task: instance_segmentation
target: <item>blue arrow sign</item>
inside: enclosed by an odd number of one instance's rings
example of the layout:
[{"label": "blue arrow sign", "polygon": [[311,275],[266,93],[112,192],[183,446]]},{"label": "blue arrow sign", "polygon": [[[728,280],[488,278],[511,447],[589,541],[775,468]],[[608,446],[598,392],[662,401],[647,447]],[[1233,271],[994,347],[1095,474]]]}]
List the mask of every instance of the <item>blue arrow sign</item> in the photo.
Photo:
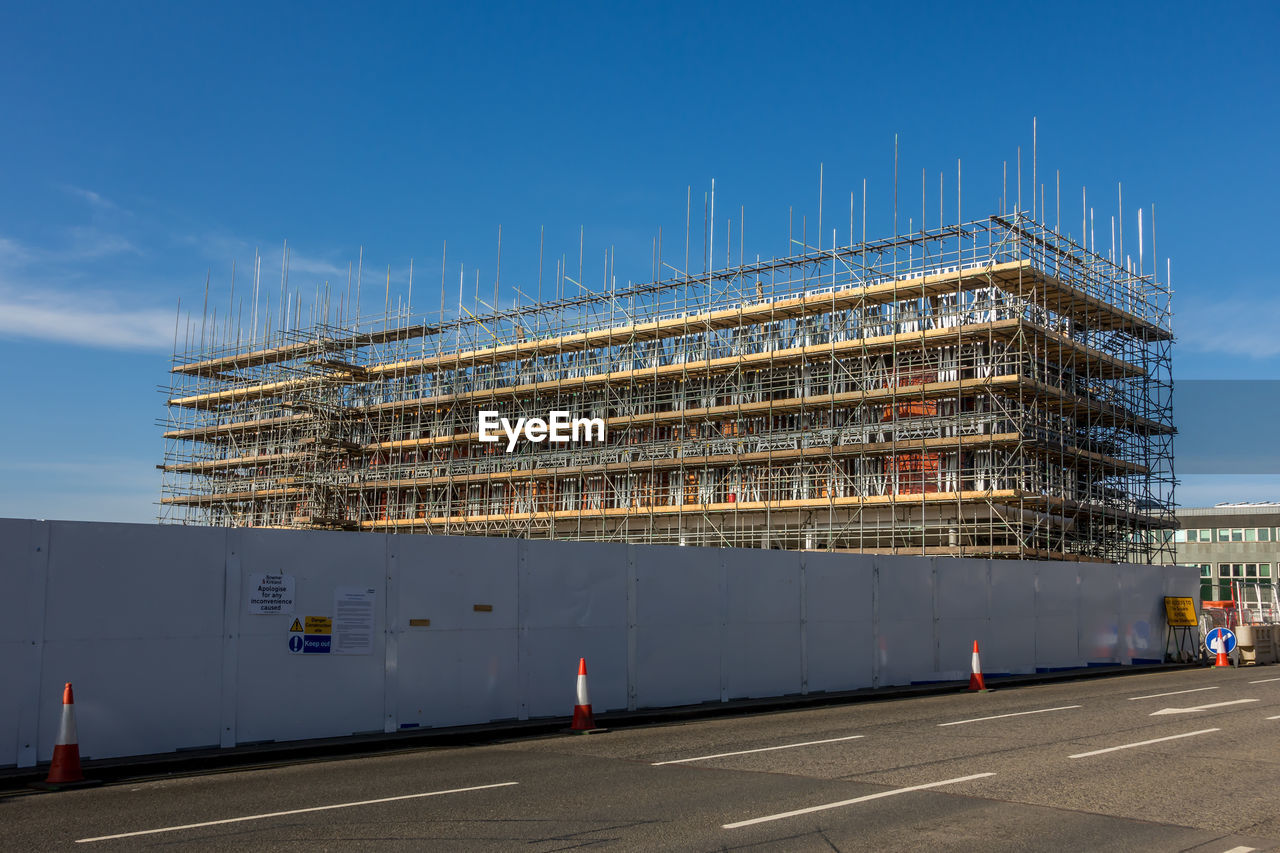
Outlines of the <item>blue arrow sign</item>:
[{"label": "blue arrow sign", "polygon": [[1206,645],[1210,652],[1217,654],[1220,650],[1229,654],[1235,650],[1236,646],[1236,638],[1233,632],[1226,628],[1215,628],[1208,633],[1206,640]]}]

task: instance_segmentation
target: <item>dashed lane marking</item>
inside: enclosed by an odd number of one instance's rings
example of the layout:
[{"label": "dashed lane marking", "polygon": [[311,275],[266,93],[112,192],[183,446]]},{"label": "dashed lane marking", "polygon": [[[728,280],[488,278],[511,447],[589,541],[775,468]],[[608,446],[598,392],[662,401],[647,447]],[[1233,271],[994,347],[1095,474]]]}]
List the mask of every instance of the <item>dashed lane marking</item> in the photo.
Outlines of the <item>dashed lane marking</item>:
[{"label": "dashed lane marking", "polygon": [[77,839],[75,843],[86,843],[163,833],[284,816],[391,802],[513,786],[520,783],[512,781],[501,783],[413,794],[290,810],[166,827],[81,839]]},{"label": "dashed lane marking", "polygon": [[861,797],[755,818],[723,825],[722,829],[733,829],[846,806],[906,793],[969,781],[996,775],[992,771],[947,780],[885,791]]},{"label": "dashed lane marking", "polygon": [[1217,686],[1206,687],[1155,694],[1136,697],[1129,697],[1129,701],[1133,701],[1181,694],[1219,689],[1218,685]]},{"label": "dashed lane marking", "polygon": [[1081,705],[1073,705],[1051,708],[1020,712],[969,719],[938,724],[939,727],[944,727],[1004,718],[1045,713],[1057,711],[1081,708]]},{"label": "dashed lane marking", "polygon": [[1219,731],[1219,728],[1211,728],[1192,732],[1107,748],[1072,755],[1068,757],[1074,759],[1086,757],[1137,747]]},{"label": "dashed lane marking", "polygon": [[659,766],[673,764],[685,763],[746,754],[779,750],[858,739],[866,736],[863,735],[855,735],[842,737],[754,749],[736,751],[668,761],[655,762],[650,766]]},{"label": "dashed lane marking", "polygon": [[1197,712],[1227,706],[1257,702],[1260,701],[1257,699],[1241,699],[1184,708],[1165,708],[1156,712],[1152,712],[1150,716]]}]

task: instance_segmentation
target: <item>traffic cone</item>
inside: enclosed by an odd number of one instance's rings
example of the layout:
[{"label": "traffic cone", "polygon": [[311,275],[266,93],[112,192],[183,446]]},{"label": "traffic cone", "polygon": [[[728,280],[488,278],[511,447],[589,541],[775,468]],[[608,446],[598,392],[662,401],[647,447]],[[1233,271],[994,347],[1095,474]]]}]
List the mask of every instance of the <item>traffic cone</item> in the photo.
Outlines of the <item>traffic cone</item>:
[{"label": "traffic cone", "polygon": [[989,692],[985,684],[982,672],[979,654],[979,645],[977,640],[974,640],[973,647],[971,669],[971,675],[968,690],[974,692]]},{"label": "traffic cone", "polygon": [[1226,644],[1222,633],[1217,633],[1217,644],[1218,650],[1214,666],[1217,667],[1230,667],[1230,661],[1226,651]]},{"label": "traffic cone", "polygon": [[51,790],[91,786],[102,784],[96,780],[86,780],[83,775],[79,753],[72,684],[68,682],[64,686],[62,716],[48,776],[43,783],[36,783],[36,787]]},{"label": "traffic cone", "polygon": [[576,703],[574,709],[571,731],[578,732],[588,732],[597,730],[594,720],[588,692],[585,658],[580,658],[579,669],[576,684]]}]

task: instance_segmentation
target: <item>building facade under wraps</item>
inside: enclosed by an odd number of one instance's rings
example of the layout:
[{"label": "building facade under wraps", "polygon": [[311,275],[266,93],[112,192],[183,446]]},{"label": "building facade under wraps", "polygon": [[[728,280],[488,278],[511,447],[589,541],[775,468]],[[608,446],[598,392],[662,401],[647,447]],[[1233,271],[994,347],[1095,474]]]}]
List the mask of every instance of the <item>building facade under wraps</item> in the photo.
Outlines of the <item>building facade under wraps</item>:
[{"label": "building facade under wraps", "polygon": [[[461,302],[425,317],[404,306],[369,320],[328,292],[319,292],[311,316],[244,332],[214,322],[176,347],[167,402],[162,522],[214,525],[317,528],[982,557],[1158,562],[1170,553],[1173,510],[1171,310],[1167,283],[1114,250],[1100,253],[1018,212],[826,248],[792,236],[788,255],[765,261],[723,248],[725,263],[697,275],[664,262],[656,241],[653,281],[587,290],[557,261],[553,282],[518,286],[512,307],[471,311]],[[481,411],[516,421],[558,411],[605,422],[603,442],[480,441]]]}]

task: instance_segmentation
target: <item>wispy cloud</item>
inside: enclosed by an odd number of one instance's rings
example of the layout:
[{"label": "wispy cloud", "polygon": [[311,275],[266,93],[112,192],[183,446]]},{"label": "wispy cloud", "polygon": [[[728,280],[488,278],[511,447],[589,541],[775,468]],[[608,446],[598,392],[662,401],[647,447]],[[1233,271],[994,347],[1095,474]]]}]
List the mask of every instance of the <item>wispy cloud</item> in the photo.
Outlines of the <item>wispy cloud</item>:
[{"label": "wispy cloud", "polygon": [[17,289],[0,282],[0,336],[57,342],[89,347],[134,350],[166,350],[172,347],[175,316],[172,311],[151,307],[125,308],[110,297],[98,294],[70,293],[43,288],[31,290]]},{"label": "wispy cloud", "polygon": [[23,245],[17,241],[0,236],[0,266],[16,266],[28,263],[32,258],[31,252]]},{"label": "wispy cloud", "polygon": [[194,249],[207,260],[230,264],[233,259],[240,258],[247,254],[251,257],[253,252],[253,246],[251,242],[219,230],[205,233],[186,233],[173,235],[172,240],[178,246]]},{"label": "wispy cloud", "polygon": [[84,201],[92,207],[100,211],[109,211],[123,213],[129,213],[118,205],[95,191],[71,185],[61,184],[57,187],[66,193]]},{"label": "wispy cloud", "polygon": [[73,226],[68,229],[70,244],[64,251],[50,253],[55,257],[67,260],[93,260],[121,254],[141,254],[140,250],[128,239],[120,235],[105,231],[94,226]]},{"label": "wispy cloud", "polygon": [[64,228],[61,232],[65,237],[59,245],[43,246],[34,246],[0,235],[0,270],[22,267],[43,267],[64,266],[127,254],[142,256],[142,252],[132,241],[120,234],[92,225],[77,225]]},{"label": "wispy cloud", "polygon": [[[219,264],[239,260],[242,269],[249,269],[255,250],[261,255],[263,276],[278,276],[284,256],[284,245],[281,241],[270,245],[222,232],[218,231],[205,234],[193,235],[189,234],[177,238],[178,244],[197,248],[205,258]],[[291,246],[288,251],[288,265],[290,274],[313,275],[331,279],[344,278],[348,270],[346,264],[331,260],[332,253],[327,257],[301,253]]]},{"label": "wispy cloud", "polygon": [[336,278],[346,275],[347,268],[323,259],[303,255],[290,251],[288,264],[291,273],[297,273],[315,275],[330,278]]},{"label": "wispy cloud", "polygon": [[1274,319],[1280,312],[1280,300],[1264,298],[1248,299],[1229,299],[1207,304],[1183,305],[1178,312],[1175,328],[1181,345],[1193,351],[1256,358],[1268,358],[1280,355],[1280,336],[1276,332]]}]

